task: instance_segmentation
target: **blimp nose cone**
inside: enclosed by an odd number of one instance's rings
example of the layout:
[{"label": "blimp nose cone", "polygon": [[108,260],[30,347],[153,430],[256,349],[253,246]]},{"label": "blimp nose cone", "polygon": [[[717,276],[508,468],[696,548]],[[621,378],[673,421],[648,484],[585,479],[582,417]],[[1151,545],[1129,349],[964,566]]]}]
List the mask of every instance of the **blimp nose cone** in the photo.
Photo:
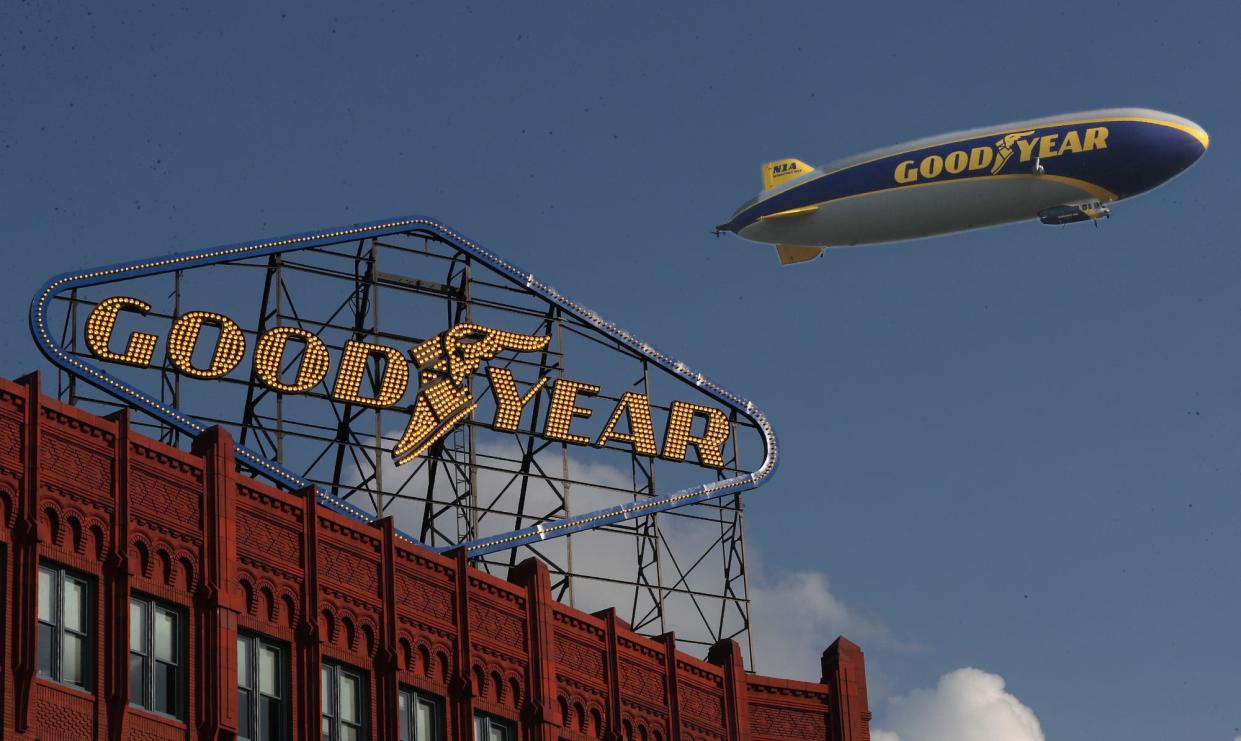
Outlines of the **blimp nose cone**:
[{"label": "blimp nose cone", "polygon": [[1207,132],[1200,126],[1191,122],[1187,122],[1189,125],[1185,127],[1184,134],[1196,144],[1197,148],[1192,145],[1188,146],[1188,154],[1192,157],[1191,164],[1203,155],[1209,147],[1210,138]]},{"label": "blimp nose cone", "polygon": [[1174,174],[1185,170],[1199,160],[1209,147],[1210,137],[1203,128],[1195,124],[1191,124],[1178,133],[1180,134],[1179,141],[1171,147],[1169,153]]},{"label": "blimp nose cone", "polygon": [[[1205,129],[1192,121],[1186,120],[1182,133],[1191,140],[1196,147],[1197,155],[1194,159],[1200,157],[1209,148],[1210,138]],[[1190,146],[1190,152],[1195,150],[1195,146]]]},{"label": "blimp nose cone", "polygon": [[1118,164],[1116,172],[1120,176],[1116,192],[1123,198],[1146,192],[1172,179],[1198,161],[1209,147],[1209,136],[1203,128],[1186,119],[1162,120],[1152,121],[1133,129],[1133,143],[1136,147],[1123,163]]}]

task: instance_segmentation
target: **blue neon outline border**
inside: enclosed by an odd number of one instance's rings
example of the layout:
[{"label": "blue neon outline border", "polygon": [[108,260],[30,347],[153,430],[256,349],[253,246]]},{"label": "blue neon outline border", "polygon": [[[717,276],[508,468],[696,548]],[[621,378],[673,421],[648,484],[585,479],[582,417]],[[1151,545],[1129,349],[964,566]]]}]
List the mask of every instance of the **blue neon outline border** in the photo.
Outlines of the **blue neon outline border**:
[{"label": "blue neon outline border", "polygon": [[[463,548],[471,555],[483,555],[708,500],[759,487],[769,479],[778,466],[778,446],[775,433],[765,415],[749,401],[708,380],[705,376],[596,314],[449,227],[432,218],[413,215],[337,228],[175,254],[160,258],[119,263],[84,272],[63,273],[45,281],[32,300],[30,310],[30,332],[40,350],[56,366],[193,437],[209,428],[196,420],[160,402],[115,377],[69,355],[53,342],[46,324],[46,307],[55,296],[66,290],[215,264],[228,260],[281,253],[357,239],[365,239],[422,230],[429,231],[523,287],[587,323],[715,399],[747,415],[761,431],[765,452],[762,466],[750,473],[681,490],[661,498],[632,502],[456,545],[433,548],[398,530],[398,534],[407,541],[440,552]],[[236,445],[236,458],[295,490],[312,485],[242,445]],[[333,510],[368,523],[375,521],[375,515],[315,488],[320,502]]]}]

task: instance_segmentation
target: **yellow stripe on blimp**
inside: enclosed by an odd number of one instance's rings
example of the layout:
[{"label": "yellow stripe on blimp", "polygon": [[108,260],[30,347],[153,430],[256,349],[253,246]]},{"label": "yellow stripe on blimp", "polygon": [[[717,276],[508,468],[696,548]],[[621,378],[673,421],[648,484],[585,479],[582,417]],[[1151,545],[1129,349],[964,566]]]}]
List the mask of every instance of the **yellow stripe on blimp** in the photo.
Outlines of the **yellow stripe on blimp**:
[{"label": "yellow stripe on blimp", "polygon": [[774,219],[782,218],[811,213],[818,211],[819,205],[810,205],[808,206],[800,207],[770,214],[760,217],[760,221]]},{"label": "yellow stripe on blimp", "polygon": [[995,175],[986,175],[928,182],[878,189],[831,199],[807,206],[761,217],[760,220],[793,215],[798,213],[816,210],[823,205],[877,194],[909,189],[986,180],[1013,179],[1039,179],[1053,181],[1083,190],[1098,200],[1106,202],[1116,201],[1119,197],[1114,193],[1093,183],[1081,179],[1049,174],[1017,173]]},{"label": "yellow stripe on blimp", "polygon": [[1210,137],[1205,130],[1188,127],[1177,126],[1177,127],[1193,136],[1198,140],[1205,150],[1209,148]]},{"label": "yellow stripe on blimp", "polygon": [[1145,123],[1161,125],[1179,130],[1192,136],[1201,143],[1204,149],[1209,148],[1209,135],[1202,129],[1194,126],[1190,126],[1171,121],[1164,121],[1156,119],[1132,117],[1134,118],[1127,118],[1109,119],[1120,122],[1133,121]]},{"label": "yellow stripe on blimp", "polygon": [[1114,193],[1093,183],[1084,180],[1064,176],[1043,174],[1038,175],[1022,173],[1018,174],[1000,175],[987,177],[1022,177],[1047,179],[1082,189],[1089,193],[1097,199],[1103,201],[1116,201],[1119,197]]}]

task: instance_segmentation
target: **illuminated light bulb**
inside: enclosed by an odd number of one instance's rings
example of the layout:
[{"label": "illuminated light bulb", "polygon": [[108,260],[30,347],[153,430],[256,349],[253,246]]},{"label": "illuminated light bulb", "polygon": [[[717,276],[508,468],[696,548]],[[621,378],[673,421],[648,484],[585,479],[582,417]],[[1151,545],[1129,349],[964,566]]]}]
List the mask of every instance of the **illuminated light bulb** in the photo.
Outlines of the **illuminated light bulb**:
[{"label": "illuminated light bulb", "polygon": [[136,298],[124,297],[110,297],[100,302],[91,312],[86,321],[86,338],[87,346],[95,356],[103,360],[141,367],[149,367],[158,338],[154,335],[136,332],[128,337],[125,353],[116,353],[109,349],[112,334],[120,311],[126,310],[145,315],[152,309],[150,305]]},{"label": "illuminated light bulb", "polygon": [[[326,346],[318,337],[306,330],[295,327],[275,327],[260,338],[255,351],[255,374],[262,382],[275,390],[287,393],[298,393],[307,391],[320,383],[325,378],[329,365],[329,354]],[[281,382],[280,369],[286,347],[289,339],[299,339],[305,346],[294,384]]]},{"label": "illuminated light bulb", "polygon": [[587,437],[570,433],[571,421],[576,417],[589,418],[593,413],[591,409],[576,406],[578,394],[595,395],[601,390],[599,386],[561,378],[553,384],[552,398],[547,419],[544,427],[543,436],[555,440],[585,445],[589,445],[591,441]]},{"label": "illuminated light bulb", "polygon": [[[173,324],[168,341],[168,358],[176,369],[182,374],[205,379],[219,378],[233,370],[239,363],[244,353],[246,344],[244,334],[238,325],[226,316],[212,312],[194,311],[181,315]],[[218,327],[219,333],[210,365],[205,369],[193,367],[193,354],[203,325]]]},{"label": "illuminated light bulb", "polygon": [[[340,401],[378,408],[394,405],[402,398],[408,386],[409,378],[409,368],[403,354],[394,347],[351,340],[346,343],[332,394],[333,398]],[[376,397],[362,397],[360,390],[369,360],[373,355],[380,355],[386,358]]]},{"label": "illuminated light bulb", "polygon": [[490,385],[496,404],[495,415],[491,426],[495,429],[505,431],[515,431],[519,429],[522,414],[524,409],[548,380],[544,375],[523,396],[518,392],[513,373],[507,369],[488,366],[487,371]]},{"label": "illuminated light bulb", "polygon": [[[621,397],[599,437],[594,444],[597,448],[605,445],[608,440],[613,439],[630,443],[635,453],[651,456],[659,455],[651,418],[649,399],[646,395],[633,392],[626,392]],[[630,433],[615,432],[615,428],[623,413],[628,413]]]},{"label": "illuminated light bulb", "polygon": [[[725,464],[720,450],[731,434],[731,427],[725,414],[717,408],[680,401],[673,401],[669,413],[669,419],[661,457],[671,460],[685,461],[691,444],[695,449],[699,463],[715,468],[723,468]],[[706,428],[702,436],[692,436],[692,426],[695,415],[706,417]]]}]

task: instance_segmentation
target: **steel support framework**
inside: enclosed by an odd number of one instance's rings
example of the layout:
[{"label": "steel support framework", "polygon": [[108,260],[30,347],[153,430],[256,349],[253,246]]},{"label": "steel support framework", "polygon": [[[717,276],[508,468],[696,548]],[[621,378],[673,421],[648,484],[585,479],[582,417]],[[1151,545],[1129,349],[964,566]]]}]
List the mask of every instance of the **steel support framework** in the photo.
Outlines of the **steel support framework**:
[{"label": "steel support framework", "polygon": [[[592,496],[635,501],[657,497],[656,460],[623,446],[588,452],[607,455],[609,470],[627,470],[627,482],[592,477],[578,459],[586,452],[541,436],[536,424],[550,402],[549,383],[530,401],[531,425],[503,436],[476,419],[461,425],[415,462],[396,469],[385,458],[404,426],[405,414],[335,401],[326,382],[297,399],[270,389],[251,374],[217,379],[226,391],[188,400],[183,379],[166,360],[144,371],[146,389],[158,384],[161,399],[206,421],[232,427],[240,442],[344,500],[361,499],[375,512],[394,514],[399,526],[433,548],[466,543],[486,534],[520,529],[571,515],[574,491],[589,490]],[[612,374],[652,400],[652,409],[667,413],[658,403],[651,376],[664,373],[641,356],[553,304],[520,292],[434,233],[414,232],[342,242],[297,252],[236,260],[212,267],[260,290],[253,331],[245,327],[248,343],[273,326],[293,326],[311,331],[338,352],[346,339],[409,346],[429,337],[409,333],[406,325],[412,309],[442,306],[443,319],[431,323],[441,328],[472,321],[488,324],[501,315],[515,331],[552,336],[552,342],[540,354],[503,354],[490,362],[528,378],[566,378],[566,358],[583,346],[608,355]],[[501,575],[532,553],[549,565],[556,599],[590,609],[614,605],[635,630],[654,636],[673,629],[683,644],[707,646],[728,637],[748,645],[753,666],[741,496],[733,495],[475,558],[476,566]],[[104,293],[76,290],[57,298],[66,312],[59,345],[74,357],[91,357],[78,327]],[[187,296],[189,276],[177,273],[140,279],[161,287],[167,300],[147,316],[171,321],[185,309],[201,308],[202,292]],[[60,399],[107,413],[122,405],[93,392],[62,370],[58,375]],[[731,446],[718,480],[741,473],[742,439],[755,425],[733,409]],[[134,419],[151,434],[173,444],[183,443],[181,432],[155,419]],[[368,367],[368,383],[377,388],[383,367],[375,360]],[[287,353],[283,370],[296,372],[301,352]],[[301,411],[308,397],[331,415]],[[690,464],[659,463],[660,471]],[[470,382],[485,387],[485,375]]]}]

